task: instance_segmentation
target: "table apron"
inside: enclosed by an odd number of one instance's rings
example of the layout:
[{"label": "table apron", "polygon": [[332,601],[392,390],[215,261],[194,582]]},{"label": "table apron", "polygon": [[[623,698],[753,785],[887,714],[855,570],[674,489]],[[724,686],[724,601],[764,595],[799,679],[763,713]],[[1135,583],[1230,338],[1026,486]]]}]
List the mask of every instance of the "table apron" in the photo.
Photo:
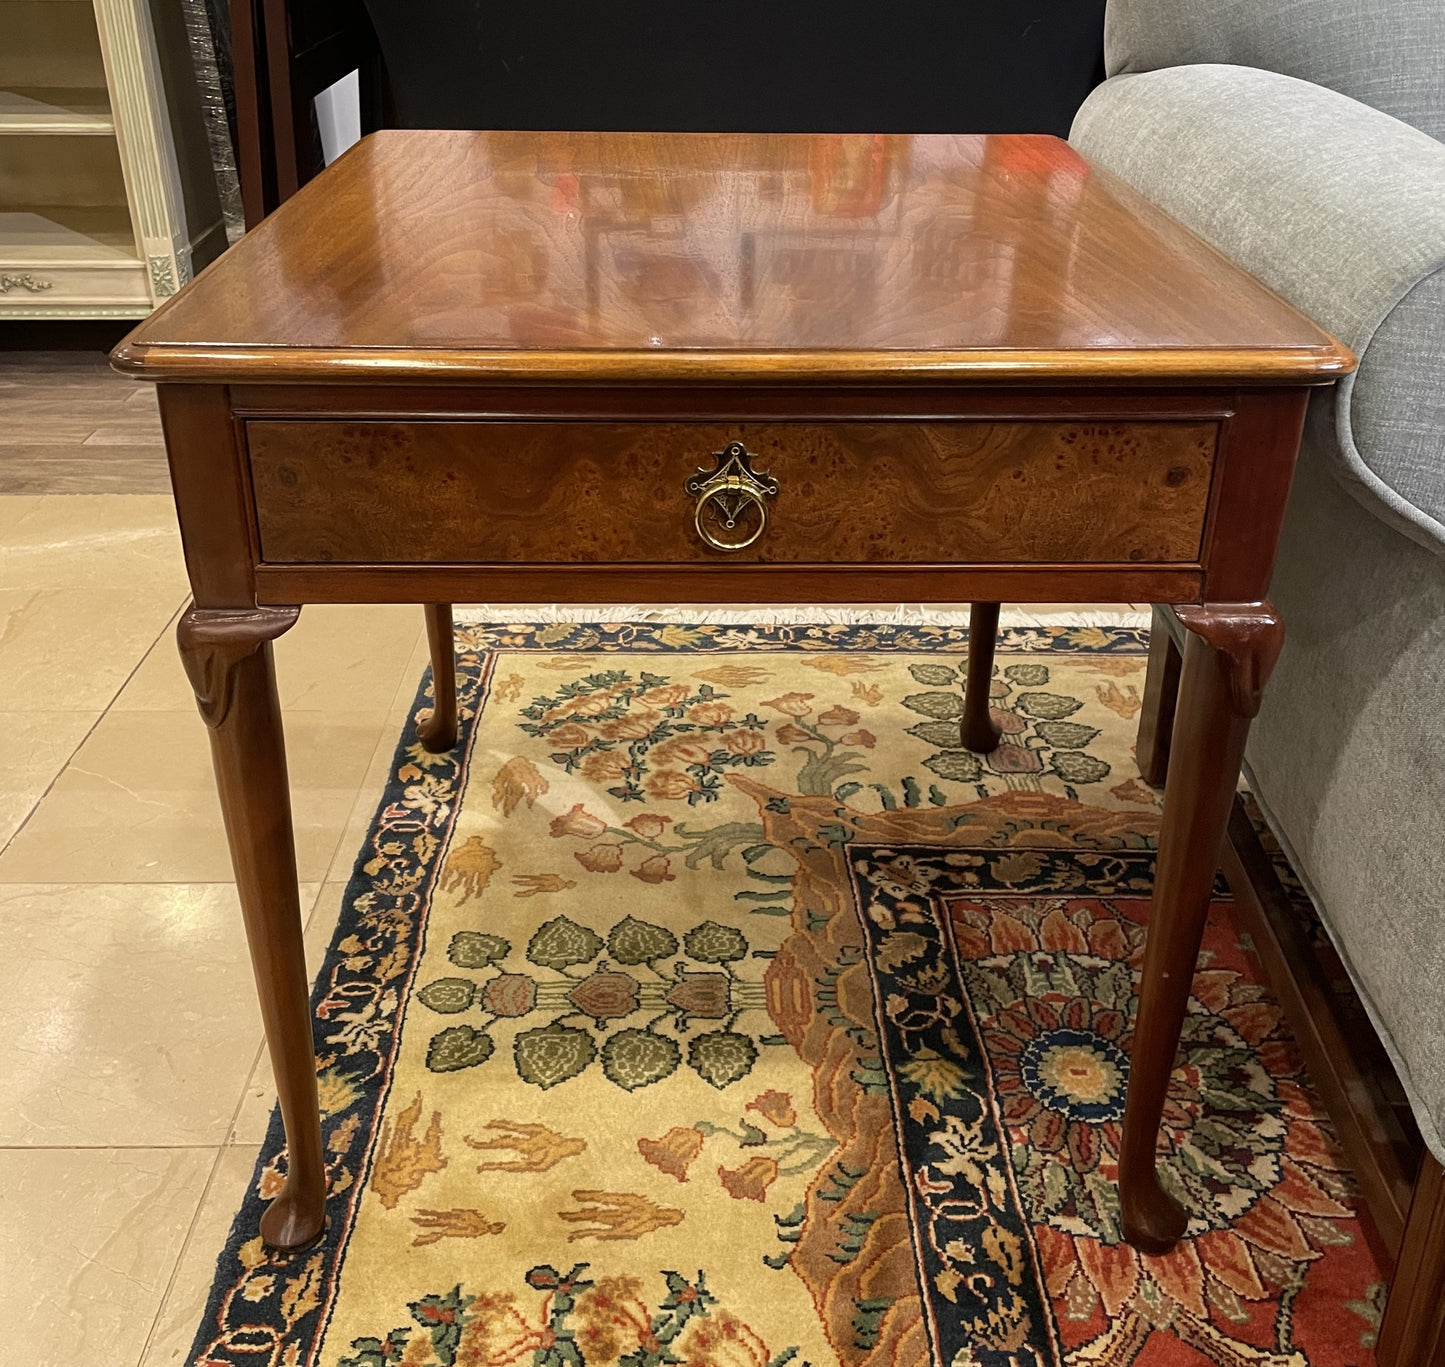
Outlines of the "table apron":
[{"label": "table apron", "polygon": [[[210,607],[344,601],[668,602],[1256,601],[1266,596],[1309,390],[1274,387],[1112,391],[636,391],[600,399],[596,391],[162,384],[160,398],[186,555],[197,604]],[[732,441],[744,443],[754,470],[777,484],[766,500],[766,529],[755,542],[725,550],[701,528],[692,478]]]}]

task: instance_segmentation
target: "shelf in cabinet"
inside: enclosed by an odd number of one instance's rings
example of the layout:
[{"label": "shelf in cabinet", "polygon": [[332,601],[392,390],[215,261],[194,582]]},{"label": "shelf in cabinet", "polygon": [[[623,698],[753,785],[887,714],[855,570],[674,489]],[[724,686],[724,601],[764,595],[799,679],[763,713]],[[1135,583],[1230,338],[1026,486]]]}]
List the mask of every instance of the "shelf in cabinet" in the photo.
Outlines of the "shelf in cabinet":
[{"label": "shelf in cabinet", "polygon": [[115,127],[106,89],[19,87],[0,90],[0,135],[18,134],[41,135],[114,135]]},{"label": "shelf in cabinet", "polygon": [[36,266],[93,265],[135,266],[139,258],[128,210],[123,206],[77,208],[66,206],[36,206],[23,209],[0,209],[0,264]]}]

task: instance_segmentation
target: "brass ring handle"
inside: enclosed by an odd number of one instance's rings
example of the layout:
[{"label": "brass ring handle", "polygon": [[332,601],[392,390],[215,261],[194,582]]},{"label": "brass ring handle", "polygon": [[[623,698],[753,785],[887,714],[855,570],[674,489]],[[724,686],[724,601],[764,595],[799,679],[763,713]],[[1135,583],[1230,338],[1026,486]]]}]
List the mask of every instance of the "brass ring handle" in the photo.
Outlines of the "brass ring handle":
[{"label": "brass ring handle", "polygon": [[733,442],[713,455],[717,464],[711,472],[702,466],[685,484],[687,492],[696,496],[694,524],[701,539],[712,548],[725,552],[740,551],[757,542],[767,528],[769,513],[768,502],[779,492],[779,484],[766,472],[753,471],[750,454],[741,442]]},{"label": "brass ring handle", "polygon": [[724,489],[711,489],[698,499],[695,509],[694,522],[700,537],[713,548],[726,552],[742,550],[757,541],[766,529],[767,508],[762,496],[745,486]]}]

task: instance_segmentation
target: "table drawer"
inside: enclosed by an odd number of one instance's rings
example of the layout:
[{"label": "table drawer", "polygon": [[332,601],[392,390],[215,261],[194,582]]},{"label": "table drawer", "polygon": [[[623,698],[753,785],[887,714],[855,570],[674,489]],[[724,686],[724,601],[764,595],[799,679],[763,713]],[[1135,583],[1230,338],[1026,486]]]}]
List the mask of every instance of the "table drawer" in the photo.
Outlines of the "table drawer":
[{"label": "table drawer", "polygon": [[[471,421],[354,422],[263,420],[246,424],[262,561],[269,563],[683,563],[714,561],[793,563],[1192,563],[1199,558],[1218,432],[1213,421],[1118,423],[997,422],[705,424]],[[765,528],[752,544],[728,552],[705,542],[687,481],[734,441],[744,443],[754,470],[776,481]]]}]

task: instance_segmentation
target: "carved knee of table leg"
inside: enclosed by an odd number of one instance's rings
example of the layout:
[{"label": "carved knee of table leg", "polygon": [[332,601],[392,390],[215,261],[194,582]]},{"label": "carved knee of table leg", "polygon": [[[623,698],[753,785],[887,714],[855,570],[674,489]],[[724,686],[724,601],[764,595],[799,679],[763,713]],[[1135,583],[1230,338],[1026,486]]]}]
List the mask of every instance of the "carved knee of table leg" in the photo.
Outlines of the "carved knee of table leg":
[{"label": "carved knee of table leg", "polygon": [[442,752],[455,746],[458,736],[454,637],[451,604],[432,604],[425,607],[433,683],[433,708],[430,716],[419,724],[418,734],[424,748],[431,752]]},{"label": "carved knee of table leg", "polygon": [[1166,622],[1166,609],[1154,606],[1150,645],[1143,703],[1137,732],[1136,757],[1141,776],[1146,784],[1161,788],[1166,781],[1171,737],[1175,714],[1182,658]]},{"label": "carved knee of table leg", "polygon": [[1176,606],[1173,610],[1178,619],[1192,635],[1197,636],[1222,655],[1233,709],[1241,717],[1251,721],[1259,712],[1265,687],[1278,659],[1284,640],[1284,625],[1272,603],[1266,600],[1261,603],[1194,606]]},{"label": "carved knee of table leg", "polygon": [[1188,631],[1175,718],[1154,891],[1134,1035],[1119,1168],[1123,1228],[1127,1241],[1148,1254],[1166,1252],[1186,1229],[1187,1213],[1160,1185],[1156,1162],[1159,1129],[1248,728],[1282,644],[1283,626],[1270,604],[1262,603],[1179,608],[1176,612]]},{"label": "carved knee of table leg", "polygon": [[301,610],[296,607],[263,607],[240,609],[202,609],[190,606],[177,625],[177,642],[182,662],[191,683],[202,718],[213,731],[228,720],[239,668],[297,622]]},{"label": "carved knee of table leg", "polygon": [[970,608],[967,674],[963,716],[961,720],[961,737],[963,746],[976,753],[988,754],[998,747],[1002,729],[992,718],[990,708],[991,698],[990,693],[999,620],[1000,603],[971,603]]},{"label": "carved knee of table leg", "polygon": [[270,643],[296,621],[300,609],[279,607],[227,610],[190,608],[182,617],[177,634],[181,655],[210,734],[213,760],[264,1024],[287,1138],[287,1175],[284,1187],[262,1216],[261,1233],[267,1244],[291,1250],[313,1242],[323,1233],[326,1178],[322,1152],[307,970],[305,964],[283,733]]}]

